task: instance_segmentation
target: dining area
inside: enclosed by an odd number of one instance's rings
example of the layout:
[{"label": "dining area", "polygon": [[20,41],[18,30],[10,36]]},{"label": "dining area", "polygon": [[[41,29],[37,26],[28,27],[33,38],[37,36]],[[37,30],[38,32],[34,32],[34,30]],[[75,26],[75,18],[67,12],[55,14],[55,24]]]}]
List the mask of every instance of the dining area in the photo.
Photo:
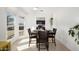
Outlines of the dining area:
[{"label": "dining area", "polygon": [[[35,43],[38,50],[39,51],[42,49],[47,49],[45,50],[49,51],[49,39],[51,39],[51,40],[54,45],[55,46],[56,46],[56,42],[55,35],[56,37],[57,28],[53,28],[52,30],[48,30],[42,25],[38,25],[35,30],[31,30],[31,28],[28,29],[29,39],[29,45],[28,45],[30,48],[31,43],[33,40],[31,39],[35,38],[36,40],[35,39],[36,43]],[[42,46],[43,46],[43,47],[42,48]]]}]

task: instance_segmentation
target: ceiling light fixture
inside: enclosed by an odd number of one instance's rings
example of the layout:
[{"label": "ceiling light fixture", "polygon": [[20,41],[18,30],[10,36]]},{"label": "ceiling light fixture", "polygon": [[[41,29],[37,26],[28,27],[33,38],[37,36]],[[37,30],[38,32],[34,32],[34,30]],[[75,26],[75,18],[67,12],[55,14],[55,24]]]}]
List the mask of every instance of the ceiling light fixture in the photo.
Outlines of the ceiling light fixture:
[{"label": "ceiling light fixture", "polygon": [[34,7],[33,10],[38,10],[38,7]]}]

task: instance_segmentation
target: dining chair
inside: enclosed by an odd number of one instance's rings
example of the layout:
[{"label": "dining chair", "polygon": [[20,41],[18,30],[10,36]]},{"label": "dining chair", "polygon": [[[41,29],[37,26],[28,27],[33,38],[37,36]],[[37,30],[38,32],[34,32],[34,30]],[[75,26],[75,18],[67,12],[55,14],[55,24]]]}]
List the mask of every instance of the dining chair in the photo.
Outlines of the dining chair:
[{"label": "dining chair", "polygon": [[30,46],[32,39],[32,38],[36,38],[37,36],[31,32],[31,31],[30,27],[28,30],[29,38],[29,46]]},{"label": "dining chair", "polygon": [[37,25],[39,26],[35,28],[38,29],[40,29],[45,30],[45,26],[41,25]]},{"label": "dining chair", "polygon": [[48,32],[46,31],[38,31],[38,35],[37,40],[38,50],[40,51],[41,48],[42,50],[41,45],[41,44],[45,44],[44,45],[48,52],[49,45],[48,38]]},{"label": "dining chair", "polygon": [[52,38],[52,43],[54,43],[56,47],[56,39],[55,38],[57,30],[56,28],[53,28],[53,33],[49,34],[49,38]]}]

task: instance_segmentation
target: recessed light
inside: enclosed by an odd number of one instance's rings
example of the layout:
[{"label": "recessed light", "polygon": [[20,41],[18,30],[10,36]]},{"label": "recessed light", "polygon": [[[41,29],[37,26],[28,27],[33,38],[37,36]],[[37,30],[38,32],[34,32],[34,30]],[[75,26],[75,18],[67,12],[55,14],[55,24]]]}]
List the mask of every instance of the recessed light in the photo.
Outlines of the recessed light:
[{"label": "recessed light", "polygon": [[38,7],[34,7],[36,8],[33,8],[33,10],[38,10]]}]

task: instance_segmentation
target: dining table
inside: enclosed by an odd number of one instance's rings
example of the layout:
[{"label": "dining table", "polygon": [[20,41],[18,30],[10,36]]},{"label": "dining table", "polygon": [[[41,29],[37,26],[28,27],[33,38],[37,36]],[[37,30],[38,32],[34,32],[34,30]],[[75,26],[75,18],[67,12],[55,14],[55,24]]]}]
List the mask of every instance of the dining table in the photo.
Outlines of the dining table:
[{"label": "dining table", "polygon": [[[49,35],[53,35],[54,34],[53,30],[44,30],[48,32],[48,37],[49,39]],[[36,30],[38,29],[34,30],[30,33],[32,33],[32,35],[37,35],[38,31],[43,31],[41,30]]]}]

